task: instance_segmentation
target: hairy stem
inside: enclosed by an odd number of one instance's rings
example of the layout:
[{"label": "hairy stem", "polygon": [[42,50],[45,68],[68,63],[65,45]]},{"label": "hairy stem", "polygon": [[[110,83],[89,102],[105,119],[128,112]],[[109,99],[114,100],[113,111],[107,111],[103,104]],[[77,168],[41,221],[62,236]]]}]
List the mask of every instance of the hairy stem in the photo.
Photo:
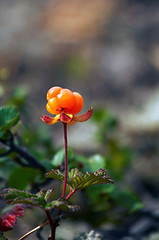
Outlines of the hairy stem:
[{"label": "hairy stem", "polygon": [[65,152],[65,174],[64,185],[63,189],[62,198],[66,197],[65,196],[66,190],[67,179],[68,171],[68,156],[67,141],[67,124],[65,123],[63,123],[64,129],[64,138]]}]

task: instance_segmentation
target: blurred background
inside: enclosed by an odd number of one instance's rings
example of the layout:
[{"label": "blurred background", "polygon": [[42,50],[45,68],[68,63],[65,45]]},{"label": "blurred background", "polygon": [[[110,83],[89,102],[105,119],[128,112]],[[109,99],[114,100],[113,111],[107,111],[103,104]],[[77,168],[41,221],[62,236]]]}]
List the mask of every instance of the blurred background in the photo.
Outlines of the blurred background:
[{"label": "blurred background", "polygon": [[[88,123],[78,124],[74,127],[69,127],[69,144],[76,152],[85,154],[89,156],[96,153],[101,154],[115,161],[112,165],[108,163],[109,172],[118,181],[123,169],[130,162],[125,173],[126,179],[120,184],[130,186],[139,194],[147,209],[158,213],[159,219],[158,188],[159,163],[158,159],[159,149],[158,145],[159,139],[159,8],[159,2],[155,0],[86,0],[44,0],[25,1],[17,0],[0,0],[0,101],[1,105],[13,103],[19,107],[23,124],[41,128],[40,137],[46,136],[46,132],[50,132],[49,126],[44,127],[40,119],[43,114],[47,114],[45,107],[46,103],[46,93],[49,88],[56,85],[81,93],[85,102],[83,113],[93,106],[95,114]],[[63,142],[61,124],[52,127],[51,136],[55,149],[61,148]],[[25,131],[24,138],[25,143],[29,145],[30,137]]]}]

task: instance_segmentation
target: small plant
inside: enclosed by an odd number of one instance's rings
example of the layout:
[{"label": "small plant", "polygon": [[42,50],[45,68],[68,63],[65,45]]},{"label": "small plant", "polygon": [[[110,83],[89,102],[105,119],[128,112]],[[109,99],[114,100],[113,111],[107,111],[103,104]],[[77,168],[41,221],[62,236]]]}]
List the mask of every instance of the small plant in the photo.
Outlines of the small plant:
[{"label": "small plant", "polygon": [[[15,207],[3,214],[0,220],[0,231],[3,232],[13,229],[17,217],[23,216],[24,212],[24,207],[29,206],[41,208],[46,214],[48,220],[43,223],[23,236],[19,240],[24,239],[37,230],[49,224],[50,226],[50,235],[48,236],[48,240],[56,240],[56,229],[59,225],[61,219],[66,217],[66,211],[79,211],[80,207],[71,203],[70,199],[77,191],[98,184],[113,183],[113,181],[104,169],[100,169],[94,172],[89,172],[83,173],[77,168],[68,169],[69,160],[68,157],[67,134],[67,125],[73,125],[77,122],[83,122],[89,120],[94,110],[91,108],[84,114],[80,115],[76,115],[82,110],[84,102],[82,97],[79,93],[70,91],[69,89],[64,89],[57,86],[49,89],[47,93],[47,103],[46,108],[49,113],[57,115],[54,117],[50,117],[45,115],[41,118],[44,123],[51,125],[60,122],[63,124],[64,133],[65,165],[63,173],[60,169],[53,169],[46,174],[46,168],[22,147],[17,146],[18,138],[15,133],[11,131],[11,127],[13,127],[18,123],[19,115],[14,108],[6,107],[2,108],[0,112],[1,116],[0,129],[0,134],[1,143],[7,146],[8,150],[2,153],[1,156],[6,156],[7,154],[16,152],[24,160],[19,160],[23,167],[31,167],[38,168],[43,173],[45,173],[46,178],[59,180],[63,185],[63,189],[60,198],[53,199],[53,194],[54,190],[53,187],[49,189],[43,189],[36,192],[30,192],[23,189],[9,188],[4,188],[1,192],[1,196],[3,196],[7,204],[11,204]],[[91,236],[87,236],[83,239],[99,239],[98,236],[91,235],[96,238],[88,238]],[[57,208],[56,215],[53,216],[53,210]]]}]

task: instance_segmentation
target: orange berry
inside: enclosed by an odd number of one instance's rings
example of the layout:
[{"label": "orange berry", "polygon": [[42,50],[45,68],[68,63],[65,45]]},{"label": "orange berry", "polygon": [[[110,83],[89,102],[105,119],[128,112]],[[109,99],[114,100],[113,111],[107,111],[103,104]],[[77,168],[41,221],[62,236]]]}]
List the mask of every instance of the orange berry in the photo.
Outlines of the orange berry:
[{"label": "orange berry", "polygon": [[50,99],[49,100],[46,106],[47,111],[52,114],[57,114],[61,113],[62,108],[58,105],[57,100],[57,98],[55,97]]},{"label": "orange berry", "polygon": [[48,100],[52,98],[57,96],[57,94],[59,94],[62,89],[61,87],[57,86],[50,88],[47,93],[47,100]]},{"label": "orange berry", "polygon": [[73,115],[78,113],[82,110],[84,103],[83,97],[78,93],[77,92],[73,92],[73,94],[75,97],[75,104],[73,108],[72,109],[68,109],[64,112],[68,113],[73,114]]},{"label": "orange berry", "polygon": [[75,97],[73,93],[68,89],[62,89],[58,95],[57,96],[57,101],[58,105],[62,108],[66,108],[71,109],[74,107],[75,103]]}]

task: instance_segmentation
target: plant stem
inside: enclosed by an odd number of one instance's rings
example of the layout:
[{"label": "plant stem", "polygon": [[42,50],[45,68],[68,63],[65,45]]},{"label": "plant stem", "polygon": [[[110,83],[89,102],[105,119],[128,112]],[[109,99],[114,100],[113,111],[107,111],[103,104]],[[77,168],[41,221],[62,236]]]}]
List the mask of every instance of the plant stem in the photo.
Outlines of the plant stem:
[{"label": "plant stem", "polygon": [[64,129],[64,138],[65,152],[65,174],[64,185],[63,189],[62,198],[66,197],[65,196],[66,190],[67,179],[68,169],[68,156],[67,141],[67,123],[63,123]]},{"label": "plant stem", "polygon": [[77,190],[75,190],[74,190],[70,192],[66,198],[67,201],[76,191]]},{"label": "plant stem", "polygon": [[9,139],[3,140],[5,139],[0,139],[0,142],[9,148],[5,153],[1,154],[0,153],[0,157],[8,155],[10,153],[14,152],[18,154],[20,156],[18,157],[24,158],[27,162],[27,164],[20,161],[18,163],[24,166],[40,169],[43,173],[46,173],[46,169],[40,163],[31,153],[29,153],[25,146],[21,144],[21,146],[19,146],[16,144],[16,140],[14,135],[10,132],[10,136]]},{"label": "plant stem", "polygon": [[34,232],[48,224],[49,224],[49,221],[46,222],[36,227],[27,233],[18,240],[24,240],[25,239]]},{"label": "plant stem", "polygon": [[[64,185],[63,189],[62,198],[66,197],[65,196],[66,190],[67,179],[68,169],[68,157],[67,142],[67,124],[65,123],[63,123],[64,129],[64,137],[65,153],[65,172]],[[56,228],[59,224],[57,223],[60,221],[57,221],[53,222],[52,218],[51,218],[49,210],[44,211],[46,212],[50,225],[51,229],[51,234],[49,238],[47,239],[50,240],[55,240],[55,232]],[[60,216],[61,211],[60,209],[58,216],[59,214]]]},{"label": "plant stem", "polygon": [[47,216],[50,224],[51,230],[51,234],[49,238],[47,239],[51,240],[55,240],[55,232],[57,225],[56,227],[56,223],[55,225],[51,217],[49,210],[45,210]]},{"label": "plant stem", "polygon": [[[46,221],[48,222],[45,222],[42,224],[36,227],[24,235],[20,238],[17,240],[24,240],[25,239],[30,235],[41,228],[42,228],[47,225],[50,224],[50,221]],[[55,229],[58,225],[58,223],[61,219],[65,218],[65,215],[60,215],[62,216],[58,216],[54,218],[53,222]]]}]

